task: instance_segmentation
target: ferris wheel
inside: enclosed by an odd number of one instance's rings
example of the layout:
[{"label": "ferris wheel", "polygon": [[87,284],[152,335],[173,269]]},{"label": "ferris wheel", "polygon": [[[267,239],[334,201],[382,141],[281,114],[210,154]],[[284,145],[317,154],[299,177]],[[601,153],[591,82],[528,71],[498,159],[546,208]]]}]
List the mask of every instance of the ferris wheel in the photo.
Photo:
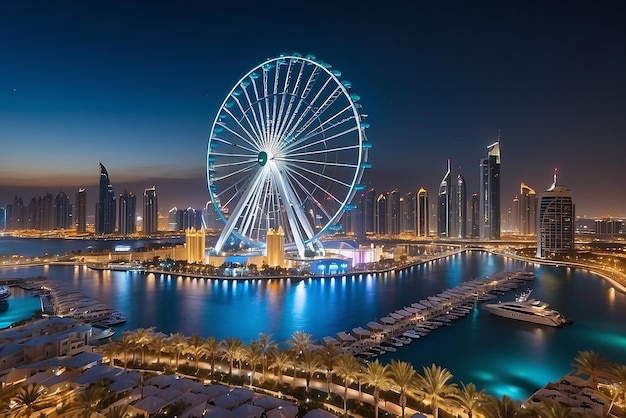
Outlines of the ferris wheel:
[{"label": "ferris wheel", "polygon": [[351,91],[351,82],[341,79],[341,72],[313,56],[293,53],[266,60],[243,76],[230,91],[224,100],[213,123],[208,141],[207,162],[207,180],[210,196],[218,217],[225,224],[215,246],[215,251],[220,252],[230,244],[232,236],[249,247],[264,248],[269,230],[283,230],[285,237],[285,250],[296,250],[302,258],[307,251],[322,252],[321,237],[339,230],[338,222],[344,212],[356,208],[351,202],[355,192],[365,188],[360,182],[364,169],[371,167],[367,160],[370,145],[364,132],[369,126],[358,102],[360,97]]}]

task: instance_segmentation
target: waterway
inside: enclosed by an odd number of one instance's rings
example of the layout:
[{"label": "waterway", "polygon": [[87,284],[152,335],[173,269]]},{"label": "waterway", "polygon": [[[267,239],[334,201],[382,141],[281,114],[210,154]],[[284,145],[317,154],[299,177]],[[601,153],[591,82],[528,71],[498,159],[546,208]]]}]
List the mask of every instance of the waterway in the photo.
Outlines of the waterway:
[{"label": "waterway", "polygon": [[[222,339],[230,335],[247,342],[258,337],[259,332],[270,333],[275,341],[285,341],[297,330],[309,332],[316,339],[367,324],[403,307],[466,281],[496,273],[503,270],[527,268],[525,263],[475,250],[399,271],[376,275],[359,275],[316,279],[248,280],[199,279],[176,276],[90,270],[83,266],[50,266],[0,269],[0,278],[43,275],[72,285],[86,294],[123,312],[129,320],[118,327],[118,331],[154,326],[164,333],[181,332],[186,335],[197,333]],[[515,321],[489,315],[478,306],[471,314],[454,322],[452,327],[443,327],[381,359],[385,363],[394,358],[411,362],[418,371],[432,363],[445,367],[453,373],[455,382],[471,382],[497,396],[505,394],[521,401],[549,381],[554,381],[571,370],[572,360],[578,351],[593,350],[620,364],[626,363],[626,295],[613,288],[610,283],[584,270],[531,265],[538,277],[528,285],[534,289],[533,297],[546,301],[575,322],[572,326],[552,328]],[[12,294],[9,311],[0,314],[0,327],[8,325],[5,316],[22,303]],[[515,291],[501,296],[501,300],[513,300]],[[37,299],[25,294],[21,300],[30,302]]]}]

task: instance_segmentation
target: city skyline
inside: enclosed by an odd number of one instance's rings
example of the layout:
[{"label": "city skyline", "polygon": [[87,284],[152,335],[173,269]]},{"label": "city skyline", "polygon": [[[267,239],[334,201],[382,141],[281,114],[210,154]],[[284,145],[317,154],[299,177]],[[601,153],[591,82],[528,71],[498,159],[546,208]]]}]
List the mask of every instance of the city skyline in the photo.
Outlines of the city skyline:
[{"label": "city skyline", "polygon": [[[4,146],[0,160],[0,205],[10,204],[15,193],[25,198],[63,191],[72,198],[80,187],[87,189],[87,216],[92,215],[97,191],[97,165],[100,160],[108,169],[116,196],[126,190],[137,195],[154,185],[159,193],[160,211],[176,206],[202,208],[209,198],[206,186],[206,149],[209,130],[222,100],[240,76],[267,58],[286,52],[312,53],[342,71],[359,95],[371,126],[367,133],[373,148],[363,182],[381,192],[396,189],[402,194],[424,188],[434,197],[444,163],[450,158],[454,176],[463,175],[469,196],[479,191],[479,162],[501,131],[502,167],[501,210],[508,208],[523,182],[539,193],[548,189],[553,169],[558,167],[561,181],[572,191],[577,215],[594,217],[626,215],[626,195],[614,192],[619,180],[606,174],[619,172],[625,127],[626,91],[624,50],[626,35],[621,23],[626,6],[605,1],[592,5],[575,2],[567,5],[494,5],[475,8],[463,3],[352,7],[349,3],[304,5],[280,4],[280,8],[245,4],[235,9],[225,5],[208,7],[195,2],[184,7],[158,2],[127,4],[118,1],[103,6],[66,2],[51,4],[27,2],[7,6],[0,19],[0,34],[16,41],[0,46],[8,64],[0,69],[0,140]],[[266,22],[281,21],[280,30],[268,30]]]}]

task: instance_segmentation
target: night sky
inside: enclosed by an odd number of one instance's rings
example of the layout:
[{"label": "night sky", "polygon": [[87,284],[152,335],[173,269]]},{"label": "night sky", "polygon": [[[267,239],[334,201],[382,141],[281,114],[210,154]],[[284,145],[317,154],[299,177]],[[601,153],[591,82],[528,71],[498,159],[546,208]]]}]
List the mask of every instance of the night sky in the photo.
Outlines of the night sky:
[{"label": "night sky", "polygon": [[284,51],[315,55],[340,70],[359,95],[371,126],[367,133],[373,147],[363,182],[382,192],[396,188],[403,194],[425,186],[433,199],[450,158],[454,173],[465,176],[469,193],[478,192],[479,160],[501,131],[503,207],[508,207],[522,180],[539,192],[551,186],[553,169],[558,168],[559,182],[572,189],[579,216],[626,216],[626,190],[623,185],[626,138],[626,5],[623,1],[456,2],[436,1],[374,2],[306,1],[281,2],[261,1],[101,1],[8,1],[0,9],[0,206],[12,203],[14,193],[26,199],[63,190],[73,198],[76,187],[87,187],[90,209],[95,202],[99,160],[107,167],[117,195],[127,189],[141,196],[145,187],[157,186],[161,212],[174,206],[202,208],[208,199],[205,176],[207,137],[220,105],[234,84],[250,69]]}]

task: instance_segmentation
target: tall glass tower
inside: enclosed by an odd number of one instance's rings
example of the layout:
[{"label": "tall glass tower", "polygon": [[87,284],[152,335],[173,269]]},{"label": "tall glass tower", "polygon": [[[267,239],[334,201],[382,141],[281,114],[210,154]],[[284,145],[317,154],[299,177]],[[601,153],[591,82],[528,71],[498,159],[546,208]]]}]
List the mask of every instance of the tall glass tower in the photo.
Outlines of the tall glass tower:
[{"label": "tall glass tower", "polygon": [[96,204],[95,231],[96,235],[109,234],[115,232],[116,218],[116,214],[115,195],[106,169],[101,162],[99,164],[100,169],[99,192],[99,199]]},{"label": "tall glass tower", "polygon": [[452,206],[451,181],[451,176],[450,159],[447,162],[447,170],[440,184],[438,197],[437,220],[437,233],[439,237],[451,237],[451,214],[450,210]]},{"label": "tall glass tower", "polygon": [[156,189],[153,185],[153,187],[145,189],[144,196],[144,205],[143,228],[143,232],[148,234],[158,232],[158,209]]},{"label": "tall glass tower", "polygon": [[128,235],[136,232],[136,196],[132,192],[130,193],[125,190],[124,193],[119,195],[119,219],[118,232],[122,235]]},{"label": "tall glass tower", "polygon": [[519,210],[519,233],[525,235],[535,235],[537,231],[536,226],[536,222],[537,200],[535,191],[526,184],[522,182],[520,187]]},{"label": "tall glass tower", "polygon": [[86,228],[86,191],[84,188],[80,188],[76,193],[75,208],[75,217],[76,231],[79,233],[85,233],[87,229]]},{"label": "tall glass tower", "polygon": [[575,252],[574,243],[574,230],[575,208],[573,203],[571,190],[561,185],[557,185],[557,177],[555,172],[552,186],[546,191],[539,194],[538,199],[538,204],[537,225],[538,229],[537,238],[537,257],[542,258],[569,255]]},{"label": "tall glass tower", "polygon": [[487,157],[480,161],[480,237],[484,239],[499,239],[501,230],[500,213],[500,157],[499,138],[498,141],[492,144],[487,147],[488,153]]},{"label": "tall glass tower", "polygon": [[454,233],[457,238],[466,238],[467,234],[467,208],[466,185],[465,179],[462,175],[458,175],[457,177],[454,202]]},{"label": "tall glass tower", "polygon": [[425,188],[420,188],[417,193],[416,198],[416,218],[415,222],[416,230],[416,235],[422,237],[429,237],[429,209],[428,194]]}]

